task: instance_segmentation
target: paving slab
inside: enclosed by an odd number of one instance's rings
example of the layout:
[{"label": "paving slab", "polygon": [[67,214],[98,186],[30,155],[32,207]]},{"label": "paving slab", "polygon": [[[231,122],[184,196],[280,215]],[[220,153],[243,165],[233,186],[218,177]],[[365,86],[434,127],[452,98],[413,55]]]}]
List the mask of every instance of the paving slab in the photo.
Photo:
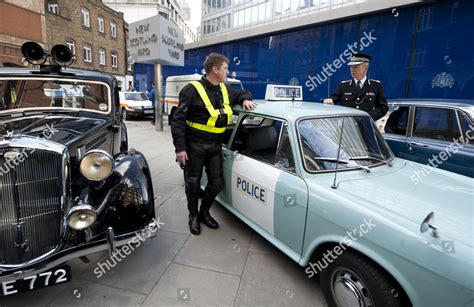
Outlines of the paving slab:
[{"label": "paving slab", "polygon": [[[232,274],[240,275],[243,269],[249,248],[253,232],[250,228],[232,216],[220,206],[214,206],[211,210],[212,215],[220,222],[220,227],[216,230],[210,229],[201,224],[201,234],[198,236],[191,236],[177,256],[174,262],[178,263],[210,270]],[[227,218],[222,218],[223,214],[227,215]]]},{"label": "paving slab", "polygon": [[147,298],[143,305],[146,306],[232,306],[235,299],[240,278],[236,276],[180,265],[172,264]]},{"label": "paving slab", "polygon": [[[133,291],[138,293],[147,294],[152,290],[158,280],[170,264],[177,253],[189,235],[166,232],[160,228],[156,237],[146,241],[136,248],[136,244],[131,244],[134,249],[128,256],[122,252],[125,257],[121,258],[120,262],[114,261],[107,255],[94,264],[94,267],[84,272],[81,276],[83,279],[104,285]],[[100,262],[103,271],[98,270]],[[160,218],[160,222],[166,222]],[[114,265],[114,268],[108,265]]]},{"label": "paving slab", "polygon": [[246,265],[237,297],[235,306],[311,306],[313,307],[326,306],[319,286],[315,280],[309,280],[300,266],[281,253],[263,253],[250,251],[248,257]]},{"label": "paving slab", "polygon": [[145,295],[117,288],[105,286],[97,283],[76,279],[71,282],[48,306],[112,306],[138,306],[145,300]]}]

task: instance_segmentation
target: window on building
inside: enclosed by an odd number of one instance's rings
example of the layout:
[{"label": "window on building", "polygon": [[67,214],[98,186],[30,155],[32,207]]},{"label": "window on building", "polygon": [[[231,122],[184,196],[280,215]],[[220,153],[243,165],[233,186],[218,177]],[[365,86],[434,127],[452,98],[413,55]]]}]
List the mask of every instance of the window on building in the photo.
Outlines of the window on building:
[{"label": "window on building", "polygon": [[110,24],[110,33],[112,37],[117,37],[116,24],[114,21],[111,21]]},{"label": "window on building", "polygon": [[90,62],[88,63],[92,62],[92,49],[90,45],[84,45],[83,49],[84,51],[84,61],[86,62]]},{"label": "window on building", "polygon": [[82,9],[81,7],[81,13],[82,25],[88,27],[90,27],[90,13],[88,9],[83,7]]},{"label": "window on building", "polygon": [[74,40],[68,40],[67,39],[66,44],[71,51],[74,56],[76,53],[75,48],[75,44]]},{"label": "window on building", "polygon": [[104,20],[103,16],[98,16],[98,30],[99,32],[104,33],[105,29],[104,28]]},{"label": "window on building", "polygon": [[433,20],[433,15],[434,11],[433,7],[425,7],[421,9],[420,14],[419,27],[418,31],[422,31],[431,29],[432,28]]},{"label": "window on building", "polygon": [[101,48],[100,50],[99,48],[99,63],[100,65],[104,65],[105,67],[106,63],[105,54],[105,50]]},{"label": "window on building", "polygon": [[112,67],[116,68],[117,66],[118,68],[118,57],[116,53],[112,53],[111,55],[111,59]]},{"label": "window on building", "polygon": [[59,3],[58,5],[57,1],[48,1],[48,12],[58,15],[59,15]]}]

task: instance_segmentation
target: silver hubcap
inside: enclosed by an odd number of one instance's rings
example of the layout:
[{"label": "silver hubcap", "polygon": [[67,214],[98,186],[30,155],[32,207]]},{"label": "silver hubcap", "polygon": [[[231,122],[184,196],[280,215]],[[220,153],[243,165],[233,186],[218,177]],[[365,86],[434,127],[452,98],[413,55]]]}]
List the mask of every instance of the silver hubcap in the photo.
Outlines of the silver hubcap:
[{"label": "silver hubcap", "polygon": [[338,267],[333,273],[331,277],[331,292],[338,306],[345,307],[368,307],[375,306],[369,290],[359,277],[353,272],[347,268],[343,267]]}]

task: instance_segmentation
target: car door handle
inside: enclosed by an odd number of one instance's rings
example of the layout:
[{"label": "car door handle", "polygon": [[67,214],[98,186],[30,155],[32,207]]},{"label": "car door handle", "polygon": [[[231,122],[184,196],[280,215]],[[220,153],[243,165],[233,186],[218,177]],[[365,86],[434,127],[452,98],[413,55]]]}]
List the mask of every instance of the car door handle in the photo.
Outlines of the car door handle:
[{"label": "car door handle", "polygon": [[419,147],[428,148],[429,146],[425,144],[422,144],[414,142],[407,142],[409,152],[410,150],[411,152],[414,148],[415,147]]}]

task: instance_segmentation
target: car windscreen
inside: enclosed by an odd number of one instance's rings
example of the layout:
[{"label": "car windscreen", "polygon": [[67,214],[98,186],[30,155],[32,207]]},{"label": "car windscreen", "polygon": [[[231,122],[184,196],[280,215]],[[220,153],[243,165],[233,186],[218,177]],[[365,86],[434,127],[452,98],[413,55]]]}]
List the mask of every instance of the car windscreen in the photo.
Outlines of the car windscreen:
[{"label": "car windscreen", "polygon": [[124,96],[126,100],[140,101],[144,101],[148,100],[148,97],[146,95],[146,94],[139,92],[131,92],[129,93],[124,93]]},{"label": "car windscreen", "polygon": [[305,168],[310,172],[334,170],[337,164],[339,169],[349,168],[366,167],[382,163],[392,159],[393,155],[386,143],[381,134],[375,126],[373,121],[367,116],[350,116],[346,117],[311,118],[302,120],[298,122],[298,135]]},{"label": "car windscreen", "polygon": [[105,83],[80,80],[46,79],[22,78],[0,78],[0,112],[9,110],[39,108],[51,108],[84,109],[104,113],[108,113],[111,108],[110,87]]}]

